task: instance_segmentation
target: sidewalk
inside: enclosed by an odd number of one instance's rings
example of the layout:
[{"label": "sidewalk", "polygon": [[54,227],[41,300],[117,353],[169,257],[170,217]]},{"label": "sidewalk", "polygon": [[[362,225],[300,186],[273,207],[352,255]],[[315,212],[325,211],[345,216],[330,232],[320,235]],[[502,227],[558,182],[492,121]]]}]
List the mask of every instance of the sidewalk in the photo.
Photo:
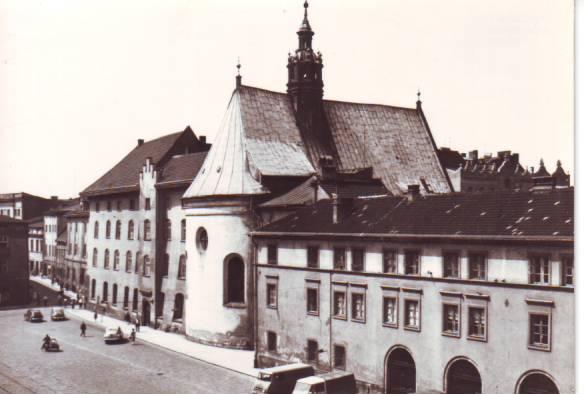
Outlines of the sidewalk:
[{"label": "sidewalk", "polygon": [[[259,370],[253,368],[254,351],[249,351],[222,348],[204,345],[190,341],[181,334],[168,333],[148,327],[142,326],[136,336],[140,340],[205,362],[237,372],[251,376],[256,377]],[[134,325],[107,316],[99,315],[96,322],[92,311],[66,308],[65,312],[68,317],[86,321],[86,324],[101,328],[110,327],[120,327],[125,334],[129,335]]]},{"label": "sidewalk", "polygon": [[[55,282],[56,283],[51,283],[51,279],[46,277],[34,276],[31,275],[29,278],[30,280],[40,284],[57,292],[61,291],[61,287]],[[63,294],[67,297],[71,299],[77,299],[77,294],[71,291],[63,289]]]}]

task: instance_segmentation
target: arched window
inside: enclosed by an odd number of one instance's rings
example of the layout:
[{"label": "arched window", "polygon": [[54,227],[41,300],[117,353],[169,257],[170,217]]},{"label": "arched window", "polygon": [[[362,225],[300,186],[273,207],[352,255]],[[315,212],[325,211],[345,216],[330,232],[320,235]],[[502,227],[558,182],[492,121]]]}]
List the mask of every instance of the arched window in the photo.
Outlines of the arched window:
[{"label": "arched window", "polygon": [[128,236],[127,234],[128,240],[133,240],[134,238],[134,223],[131,219],[128,224]]},{"label": "arched window", "polygon": [[109,269],[109,250],[107,249],[105,250],[104,259],[104,267],[105,269]]},{"label": "arched window", "polygon": [[183,219],[181,221],[181,240],[183,243],[186,239],[186,221],[187,220]]},{"label": "arched window", "polygon": [[143,276],[150,276],[150,257],[147,255],[145,255],[143,259]]},{"label": "arched window", "polygon": [[119,240],[121,237],[121,232],[122,224],[120,220],[116,221],[115,235],[115,239]]},{"label": "arched window", "polygon": [[245,303],[245,269],[243,260],[238,256],[233,256],[226,262],[226,272],[227,276],[226,281],[227,288],[226,289],[226,303]]},{"label": "arched window", "polygon": [[91,298],[94,299],[95,299],[96,287],[96,281],[97,280],[93,279],[91,281]]},{"label": "arched window", "polygon": [[98,263],[98,253],[97,248],[95,248],[93,249],[92,260],[92,265],[93,267],[97,267]]},{"label": "arched window", "polygon": [[178,275],[178,279],[185,279],[186,275],[186,257],[185,255],[181,255],[179,259]]},{"label": "arched window", "polygon": [[112,303],[113,305],[117,304],[117,296],[118,288],[117,284],[113,284],[112,291]]},{"label": "arched window", "polygon": [[183,319],[184,301],[184,295],[178,292],[175,296],[173,312],[173,319],[174,321]]},{"label": "arched window", "polygon": [[151,229],[150,222],[149,220],[145,220],[144,223],[144,240],[146,241],[150,241],[151,239]]},{"label": "arched window", "polygon": [[94,224],[94,238],[97,239],[98,239],[99,235],[99,223],[97,220]]},{"label": "arched window", "polygon": [[110,239],[111,235],[111,222],[108,220],[106,223],[106,239]]},{"label": "arched window", "polygon": [[119,270],[120,260],[119,250],[115,250],[114,255],[114,270]]},{"label": "arched window", "polygon": [[132,253],[129,251],[127,251],[126,256],[126,262],[125,271],[127,272],[131,272],[132,266]]},{"label": "arched window", "polygon": [[140,252],[136,252],[135,267],[134,273],[139,273],[140,271]]},{"label": "arched window", "polygon": [[166,224],[166,239],[167,241],[171,241],[172,239],[172,223],[170,219],[167,219]]},{"label": "arched window", "polygon": [[123,307],[125,309],[129,308],[128,307],[129,299],[129,287],[126,286],[124,289]]},{"label": "arched window", "polygon": [[107,302],[108,300],[108,283],[106,282],[103,283],[102,296],[102,300],[103,302]]}]

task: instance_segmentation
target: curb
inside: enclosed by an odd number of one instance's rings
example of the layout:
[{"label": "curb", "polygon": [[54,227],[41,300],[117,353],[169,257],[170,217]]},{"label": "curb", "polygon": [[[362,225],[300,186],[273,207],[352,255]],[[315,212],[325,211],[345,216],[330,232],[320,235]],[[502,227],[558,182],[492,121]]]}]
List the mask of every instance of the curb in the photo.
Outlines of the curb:
[{"label": "curb", "polygon": [[[243,375],[248,377],[256,378],[257,376],[213,362],[199,358],[183,352],[170,348],[164,346],[148,340],[143,338],[139,338],[139,332],[136,336],[136,341],[140,340],[140,341],[164,350],[179,354],[192,359],[211,365]],[[87,320],[78,316],[75,314],[68,313],[66,310],[66,316],[73,319],[86,322],[86,326],[87,325],[104,331],[105,325],[99,323],[92,320]]]}]

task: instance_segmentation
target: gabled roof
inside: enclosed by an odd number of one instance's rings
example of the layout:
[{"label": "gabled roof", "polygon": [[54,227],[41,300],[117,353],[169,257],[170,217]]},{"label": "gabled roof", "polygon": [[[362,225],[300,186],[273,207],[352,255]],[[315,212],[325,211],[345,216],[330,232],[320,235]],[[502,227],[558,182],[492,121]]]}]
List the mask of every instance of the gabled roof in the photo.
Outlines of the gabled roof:
[{"label": "gabled roof", "polygon": [[403,197],[389,197],[369,199],[355,199],[353,207],[343,213],[343,218],[337,223],[333,223],[333,202],[329,200],[320,201],[315,205],[300,210],[285,218],[267,225],[257,231],[261,233],[281,233],[364,234],[412,235],[425,236],[437,235],[460,236],[504,236],[517,239],[530,236],[540,236],[548,239],[573,238],[574,232],[574,188],[556,189],[538,193],[506,191],[476,194],[464,193],[420,196],[411,201]]},{"label": "gabled roof", "polygon": [[[447,177],[439,161],[431,134],[420,111],[414,109],[324,100],[323,106],[335,149],[339,156],[340,171],[345,171],[373,167],[375,177],[380,178],[391,193],[400,194],[406,191],[409,184],[420,184],[422,177],[433,192],[451,192]],[[305,176],[316,173],[315,164],[311,162],[307,153],[306,141],[302,138],[289,97],[285,94],[241,85],[234,94],[241,109],[243,135],[253,174],[258,179],[257,171],[260,175]]]},{"label": "gabled roof", "polygon": [[206,157],[208,152],[198,152],[175,156],[168,160],[161,172],[161,174],[157,185],[168,184],[166,183],[188,182],[190,183],[195,177],[199,171]]},{"label": "gabled roof", "polygon": [[323,189],[321,185],[316,183],[317,181],[316,176],[312,176],[295,188],[284,194],[266,202],[261,204],[260,207],[265,208],[295,207],[303,205],[313,204],[315,199],[315,187],[317,188],[316,193],[316,200],[327,199],[331,196]]},{"label": "gabled roof", "polygon": [[184,131],[171,134],[138,145],[131,151],[118,163],[105,174],[82,192],[81,195],[88,196],[93,195],[136,190],[139,186],[139,178],[142,167],[148,158],[161,169],[163,164],[174,155],[185,153],[185,149],[189,148],[191,152],[196,148],[201,148],[195,150],[203,150],[203,143],[198,141],[191,128],[187,126]]}]

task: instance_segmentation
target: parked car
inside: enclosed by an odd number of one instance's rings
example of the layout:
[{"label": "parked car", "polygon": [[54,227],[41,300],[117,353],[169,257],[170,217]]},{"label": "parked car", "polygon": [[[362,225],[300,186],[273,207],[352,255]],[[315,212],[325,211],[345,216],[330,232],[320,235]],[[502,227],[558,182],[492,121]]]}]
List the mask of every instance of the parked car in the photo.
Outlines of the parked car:
[{"label": "parked car", "polygon": [[291,394],[293,390],[297,380],[305,377],[314,375],[314,366],[298,363],[263,369],[259,371],[258,376],[253,388],[252,394],[266,393],[271,394]]},{"label": "parked car", "polygon": [[33,322],[42,322],[44,321],[44,317],[41,311],[37,309],[30,309],[25,312],[24,317],[26,321]]},{"label": "parked car", "polygon": [[107,327],[104,334],[104,341],[106,344],[118,342],[121,342],[125,340],[125,337],[123,332],[120,327]]},{"label": "parked car", "polygon": [[60,307],[55,307],[51,309],[51,320],[55,321],[66,320],[67,318],[66,319],[64,308]]},{"label": "parked car", "polygon": [[306,377],[298,380],[296,383],[293,394],[354,394],[358,393],[356,386],[356,382],[353,373],[341,371],[334,371],[322,375]]}]

